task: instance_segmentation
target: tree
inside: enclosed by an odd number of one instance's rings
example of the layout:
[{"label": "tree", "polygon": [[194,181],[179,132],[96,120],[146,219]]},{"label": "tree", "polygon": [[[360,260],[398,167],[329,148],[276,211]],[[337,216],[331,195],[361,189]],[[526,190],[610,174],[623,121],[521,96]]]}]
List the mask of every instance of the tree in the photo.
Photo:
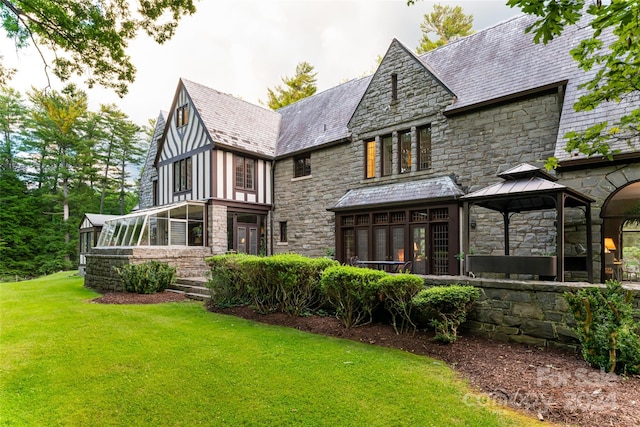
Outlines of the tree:
[{"label": "tree", "polygon": [[[473,16],[464,14],[463,10],[461,6],[443,6],[439,4],[435,4],[431,13],[424,15],[424,21],[420,26],[423,33],[420,44],[416,49],[417,54],[421,54],[444,45],[456,37],[463,37],[472,34]],[[430,33],[435,33],[439,38],[433,42],[428,35]]]},{"label": "tree", "polygon": [[[587,72],[594,72],[594,77],[580,87],[587,89],[587,93],[581,96],[573,107],[578,111],[590,111],[602,103],[627,101],[634,105],[640,105],[640,0],[612,0],[605,4],[599,0],[586,6],[586,0],[563,1],[559,0],[508,0],[507,4],[513,7],[520,7],[523,12],[540,18],[526,30],[534,33],[534,41],[545,43],[560,35],[567,26],[578,23],[585,13],[589,16],[588,24],[593,30],[592,36],[583,40],[570,52],[580,68]],[[611,142],[618,140],[626,141],[630,145],[640,137],[640,108],[635,108],[613,123],[603,122],[595,124],[581,132],[571,131],[564,136],[568,141],[565,148],[567,152],[577,151],[588,156],[601,155],[611,159],[616,152],[611,147]],[[557,167],[558,159],[552,158],[547,163],[547,167]]]},{"label": "tree", "polygon": [[274,110],[288,105],[314,94],[317,89],[316,84],[316,77],[317,73],[314,73],[314,67],[306,62],[300,62],[296,67],[296,73],[294,77],[282,77],[281,79],[286,87],[277,86],[273,89],[268,88],[268,107]]},{"label": "tree", "polygon": [[[37,49],[45,64],[45,72],[50,67],[42,51],[43,47],[52,50],[55,58],[52,65],[53,73],[65,82],[74,74],[87,76],[86,81],[89,87],[98,84],[114,89],[121,97],[127,93],[128,84],[134,81],[135,69],[126,51],[129,42],[142,30],[160,44],[172,37],[181,17],[195,13],[194,0],[140,0],[136,2],[120,0],[0,0],[0,21],[8,36],[14,40],[18,49],[26,48],[30,43]],[[4,80],[7,70],[0,65],[0,81]]]},{"label": "tree", "polygon": [[17,91],[9,87],[0,85],[0,130],[2,133],[2,148],[0,151],[0,168],[7,170],[17,171],[15,155],[19,151],[22,138],[22,130],[25,124],[27,113],[21,94]]}]

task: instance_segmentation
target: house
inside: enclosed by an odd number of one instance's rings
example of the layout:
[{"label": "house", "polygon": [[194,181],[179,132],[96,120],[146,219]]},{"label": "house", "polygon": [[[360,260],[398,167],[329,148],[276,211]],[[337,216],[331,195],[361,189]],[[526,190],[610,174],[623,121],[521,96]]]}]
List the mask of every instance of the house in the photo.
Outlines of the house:
[{"label": "house", "polygon": [[[585,26],[574,26],[546,45],[536,45],[525,31],[534,19],[521,15],[417,57],[398,40],[392,41],[375,74],[337,86],[273,112],[181,78],[169,112],[160,116],[141,186],[141,207],[173,210],[175,203],[204,203],[203,226],[208,231],[199,245],[210,254],[231,251],[251,253],[297,252],[314,257],[333,253],[342,263],[350,259],[413,261],[414,273],[452,276],[465,272],[463,248],[475,254],[529,256],[589,257],[589,262],[578,262],[574,270],[561,268],[559,280],[582,280],[589,276],[587,264],[598,279],[605,277],[605,238],[614,239],[617,248],[624,247],[624,224],[639,218],[640,168],[640,141],[614,141],[612,147],[619,150],[612,160],[566,152],[564,134],[570,130],[581,130],[598,121],[614,119],[640,105],[639,97],[604,104],[590,112],[577,112],[572,108],[589,76],[577,68],[568,50],[584,37]],[[552,178],[582,201],[553,211],[520,209],[506,216],[464,199],[469,194],[496,183],[514,169],[539,177],[534,171],[553,154],[561,161]],[[178,216],[172,224],[170,214],[166,234],[189,235],[190,218]],[[186,237],[176,237],[147,245],[194,246]],[[103,245],[119,247],[113,240]]]},{"label": "house", "polygon": [[97,244],[99,240],[102,229],[107,220],[118,218],[116,215],[110,215],[87,213],[84,214],[79,227],[79,273],[82,277],[85,273],[86,265],[86,257]]}]

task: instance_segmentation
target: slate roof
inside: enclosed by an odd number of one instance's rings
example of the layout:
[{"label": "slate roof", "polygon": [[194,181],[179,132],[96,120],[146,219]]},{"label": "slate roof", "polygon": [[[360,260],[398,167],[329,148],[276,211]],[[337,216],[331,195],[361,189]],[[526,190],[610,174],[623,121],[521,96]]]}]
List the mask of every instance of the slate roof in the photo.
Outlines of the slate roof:
[{"label": "slate roof", "polygon": [[[564,32],[546,45],[533,43],[533,34],[526,34],[524,30],[537,19],[528,15],[521,15],[421,55],[421,59],[437,72],[459,98],[446,109],[450,112],[482,104],[489,101],[540,88],[549,87],[561,82],[567,82],[555,153],[561,161],[576,157],[564,151],[566,141],[563,136],[570,130],[583,130],[595,123],[602,121],[612,121],[640,105],[640,96],[619,103],[609,102],[590,112],[576,112],[573,106],[580,96],[586,92],[578,87],[593,76],[579,69],[569,53],[580,41],[590,36],[587,14],[577,25],[566,28]],[[624,140],[612,143],[612,147],[628,152],[630,148]],[[640,142],[635,146],[640,150]]]},{"label": "slate roof", "polygon": [[449,199],[456,199],[465,194],[450,175],[441,177],[432,178],[366,187],[350,190],[337,202],[335,206],[329,209],[331,211],[351,209],[365,206],[370,207],[401,203],[406,204],[428,200],[431,201]]},{"label": "slate roof", "polygon": [[350,136],[347,124],[370,82],[372,76],[353,80],[299,101],[277,110],[282,119],[279,138],[276,147],[276,157],[281,157],[297,153],[329,143],[342,140]]},{"label": "slate roof", "polygon": [[280,123],[280,115],[275,112],[247,102],[194,82],[184,79],[180,79],[199,114],[214,143],[273,158],[275,154],[275,144],[277,140]]}]

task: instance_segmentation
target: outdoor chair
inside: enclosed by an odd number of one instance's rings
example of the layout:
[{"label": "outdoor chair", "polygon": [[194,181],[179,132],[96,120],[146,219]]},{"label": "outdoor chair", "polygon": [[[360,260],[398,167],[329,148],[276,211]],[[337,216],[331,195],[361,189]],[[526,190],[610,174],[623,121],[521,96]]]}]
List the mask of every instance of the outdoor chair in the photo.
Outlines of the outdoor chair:
[{"label": "outdoor chair", "polygon": [[397,273],[411,273],[412,263],[412,261],[408,261],[403,264],[399,265],[395,271]]}]

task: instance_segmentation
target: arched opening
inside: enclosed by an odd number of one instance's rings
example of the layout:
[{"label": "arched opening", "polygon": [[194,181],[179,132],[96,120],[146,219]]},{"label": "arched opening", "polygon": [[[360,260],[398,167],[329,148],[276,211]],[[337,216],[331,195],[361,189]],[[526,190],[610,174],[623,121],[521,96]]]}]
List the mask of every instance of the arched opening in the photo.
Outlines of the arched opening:
[{"label": "arched opening", "polygon": [[603,247],[602,254],[602,274],[603,280],[611,279],[640,282],[640,182],[634,182],[622,187],[612,194],[603,207],[601,215],[603,219],[602,236]]}]

